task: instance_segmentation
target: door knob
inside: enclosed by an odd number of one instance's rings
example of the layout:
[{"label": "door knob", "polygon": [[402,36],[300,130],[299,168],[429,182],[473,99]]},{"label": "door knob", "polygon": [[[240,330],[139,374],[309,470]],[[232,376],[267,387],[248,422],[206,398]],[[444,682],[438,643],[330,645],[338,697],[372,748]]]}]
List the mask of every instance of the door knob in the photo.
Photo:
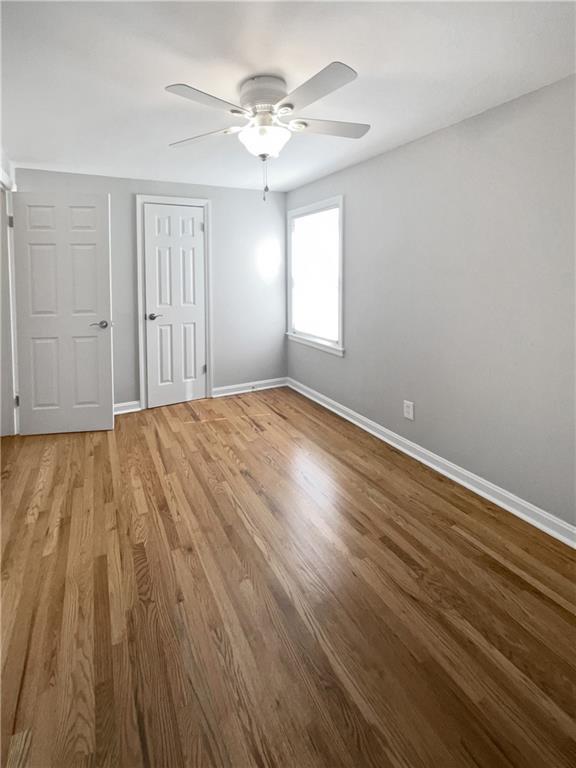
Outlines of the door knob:
[{"label": "door knob", "polygon": [[108,321],[104,320],[101,320],[101,321],[89,324],[91,325],[89,326],[96,326],[101,328],[102,329],[106,329],[108,326]]},{"label": "door knob", "polygon": [[161,314],[151,313],[148,315],[148,319],[150,320],[154,320],[158,318],[164,316]]}]

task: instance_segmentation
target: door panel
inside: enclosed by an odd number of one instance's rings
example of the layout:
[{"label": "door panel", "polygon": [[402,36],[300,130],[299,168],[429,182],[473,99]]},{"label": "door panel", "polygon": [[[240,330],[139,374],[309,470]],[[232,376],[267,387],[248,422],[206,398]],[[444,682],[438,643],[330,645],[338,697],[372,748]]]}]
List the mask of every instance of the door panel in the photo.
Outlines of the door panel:
[{"label": "door panel", "polygon": [[71,246],[72,272],[72,306],[75,314],[85,314],[92,315],[98,312],[98,253],[94,244],[76,244]]},{"label": "door panel", "polygon": [[56,230],[56,207],[54,206],[29,204],[26,208],[27,214],[28,230],[43,231]]},{"label": "door panel", "polygon": [[[113,428],[113,403],[109,223],[109,205],[107,196],[65,196],[16,193],[14,197],[16,305],[20,380],[20,425],[22,434],[30,434],[107,429]],[[102,320],[108,321],[106,329],[96,325]]]},{"label": "door panel", "polygon": [[194,379],[196,377],[195,342],[195,333],[196,323],[187,323],[183,325],[183,375],[184,379],[189,381]]},{"label": "door panel", "polygon": [[148,405],[152,407],[206,397],[205,282],[205,258],[203,224],[204,208],[193,206],[145,203],[144,209],[147,373]]},{"label": "door panel", "polygon": [[159,369],[159,384],[172,384],[174,381],[173,370],[172,329],[172,325],[159,325],[158,330]]},{"label": "door panel", "polygon": [[172,303],[172,280],[171,247],[156,247],[157,271],[157,307],[169,307]]},{"label": "door panel", "polygon": [[32,367],[31,371],[33,390],[33,399],[32,404],[34,408],[58,408],[60,404],[59,369],[59,344],[57,338],[31,338]]},{"label": "door panel", "polygon": [[75,337],[73,341],[74,379],[74,406],[97,406],[99,402],[98,370],[99,366],[98,338],[93,337]]},{"label": "door panel", "polygon": [[181,266],[182,274],[182,305],[193,305],[195,301],[194,264],[194,250],[187,248],[182,248],[181,251],[182,262]]},{"label": "door panel", "polygon": [[32,315],[56,315],[58,304],[58,273],[57,264],[58,256],[56,244],[37,244],[31,243],[28,247],[28,251],[30,275],[30,311]]}]

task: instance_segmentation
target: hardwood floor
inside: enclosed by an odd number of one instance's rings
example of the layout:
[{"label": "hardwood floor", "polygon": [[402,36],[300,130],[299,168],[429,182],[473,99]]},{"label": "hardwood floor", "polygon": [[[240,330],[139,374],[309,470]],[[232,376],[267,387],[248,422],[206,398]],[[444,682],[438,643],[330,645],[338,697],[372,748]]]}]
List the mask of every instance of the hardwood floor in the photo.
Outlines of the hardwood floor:
[{"label": "hardwood floor", "polygon": [[2,573],[2,765],[65,768],[72,766],[240,768],[443,768],[556,767],[576,765],[576,650],[575,552],[288,389],[279,389],[223,399],[201,401],[119,416],[115,432],[8,438],[2,441],[3,560]]}]

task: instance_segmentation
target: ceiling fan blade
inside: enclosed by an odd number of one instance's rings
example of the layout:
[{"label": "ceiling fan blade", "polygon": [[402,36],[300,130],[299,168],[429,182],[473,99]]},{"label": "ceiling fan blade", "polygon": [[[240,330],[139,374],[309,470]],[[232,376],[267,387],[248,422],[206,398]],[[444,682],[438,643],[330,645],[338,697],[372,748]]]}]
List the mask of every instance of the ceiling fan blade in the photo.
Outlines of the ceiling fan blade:
[{"label": "ceiling fan blade", "polygon": [[182,97],[203,105],[240,114],[247,114],[246,110],[239,106],[226,101],[185,84],[173,84],[168,86],[164,89],[168,92]]},{"label": "ceiling fan blade", "polygon": [[239,132],[243,128],[239,126],[234,126],[227,128],[213,131],[198,135],[174,142],[170,143],[169,146],[173,147],[185,144],[200,139],[210,136],[217,135],[221,135],[234,134]]},{"label": "ceiling fan blade", "polygon": [[350,138],[360,138],[366,134],[370,128],[370,125],[357,123],[303,118],[297,118],[290,121],[290,126],[296,133],[312,133],[336,136]]},{"label": "ceiling fan blade", "polygon": [[350,67],[340,62],[332,62],[311,78],[279,101],[275,107],[279,107],[286,104],[292,105],[295,111],[305,107],[347,84],[357,77],[357,73]]}]

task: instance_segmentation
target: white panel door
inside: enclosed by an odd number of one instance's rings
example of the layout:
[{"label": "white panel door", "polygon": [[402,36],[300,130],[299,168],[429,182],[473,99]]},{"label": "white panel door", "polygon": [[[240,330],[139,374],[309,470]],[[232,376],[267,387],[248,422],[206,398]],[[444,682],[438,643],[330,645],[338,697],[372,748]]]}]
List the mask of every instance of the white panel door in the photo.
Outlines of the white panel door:
[{"label": "white panel door", "polygon": [[14,201],[16,304],[19,370],[20,430],[23,434],[34,434],[112,429],[114,425],[113,406],[109,207],[108,196],[66,195],[15,193]]},{"label": "white panel door", "polygon": [[194,206],[146,203],[144,207],[146,323],[148,407],[153,407],[206,397],[205,251],[203,226],[204,208]]}]

